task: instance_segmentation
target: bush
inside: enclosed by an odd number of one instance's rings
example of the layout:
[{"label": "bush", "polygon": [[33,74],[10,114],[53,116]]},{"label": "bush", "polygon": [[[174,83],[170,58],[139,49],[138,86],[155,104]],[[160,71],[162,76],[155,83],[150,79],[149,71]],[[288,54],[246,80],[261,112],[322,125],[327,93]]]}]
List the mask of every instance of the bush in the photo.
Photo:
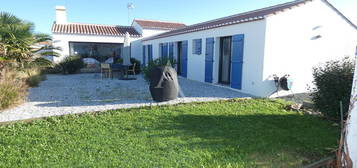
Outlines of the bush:
[{"label": "bush", "polygon": [[61,68],[63,74],[74,74],[79,72],[80,70],[81,69],[85,67],[85,65],[81,57],[79,56],[67,56],[63,61],[59,63],[59,65]]},{"label": "bush", "polygon": [[18,77],[18,73],[15,71],[7,71],[2,74],[5,74],[1,77],[0,82],[0,110],[2,110],[13,106],[20,103],[24,100],[27,93],[27,88],[25,83],[22,79]]},{"label": "bush", "polygon": [[43,77],[39,74],[35,75],[32,75],[27,78],[26,83],[28,86],[33,87],[38,87],[40,82],[43,80]]},{"label": "bush", "polygon": [[[130,60],[131,64],[132,64],[136,63],[135,72],[137,74],[139,74],[141,71],[141,62],[138,60],[134,58],[131,58]],[[131,66],[130,68],[132,68]]]},{"label": "bush", "polygon": [[313,68],[313,75],[315,87],[312,94],[312,99],[315,105],[315,108],[321,112],[327,117],[334,120],[340,120],[340,107],[339,102],[342,101],[343,105],[343,110],[344,114],[347,114],[351,92],[352,85],[353,81],[354,68],[355,68],[354,62],[347,57],[346,57],[341,60],[334,61],[330,61],[321,66]]},{"label": "bush", "polygon": [[44,80],[46,79],[46,77],[42,72],[40,68],[30,68],[32,69],[27,69],[23,70],[27,73],[21,78],[25,79],[27,85],[31,87],[35,87],[39,86],[39,83]]},{"label": "bush", "polygon": [[176,65],[176,60],[171,58],[158,58],[152,61],[149,61],[148,64],[143,70],[145,80],[149,82],[149,76],[152,69],[159,66],[165,66],[169,65],[173,67],[174,67],[175,63]]},{"label": "bush", "polygon": [[63,73],[63,70],[61,65],[57,64],[52,67],[49,67],[43,70],[43,73],[50,74],[56,74]]}]

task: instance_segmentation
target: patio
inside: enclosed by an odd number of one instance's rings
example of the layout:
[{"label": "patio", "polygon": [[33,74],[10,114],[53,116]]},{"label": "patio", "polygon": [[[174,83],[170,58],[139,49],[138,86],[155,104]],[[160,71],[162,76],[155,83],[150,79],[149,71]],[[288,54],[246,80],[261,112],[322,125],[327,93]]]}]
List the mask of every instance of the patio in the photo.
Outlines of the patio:
[{"label": "patio", "polygon": [[75,75],[47,75],[47,80],[42,82],[39,87],[30,89],[28,99],[25,103],[17,107],[0,112],[0,122],[6,122],[20,120],[25,120],[44,117],[78,113],[102,111],[116,109],[158,105],[197,102],[220,100],[232,98],[245,97],[250,97],[250,95],[244,94],[228,88],[189,80],[180,77],[179,82],[181,87],[180,98],[173,101],[158,103],[153,102],[149,92],[148,85],[141,75],[136,76],[137,80],[127,81],[114,79],[114,80],[107,79],[101,80],[100,74],[79,74]]}]

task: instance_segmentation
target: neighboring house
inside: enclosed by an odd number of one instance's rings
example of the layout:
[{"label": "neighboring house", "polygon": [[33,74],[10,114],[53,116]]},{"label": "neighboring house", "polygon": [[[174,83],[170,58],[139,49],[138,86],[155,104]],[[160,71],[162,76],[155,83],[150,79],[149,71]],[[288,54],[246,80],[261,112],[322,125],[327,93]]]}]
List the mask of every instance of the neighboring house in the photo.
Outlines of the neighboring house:
[{"label": "neighboring house", "polygon": [[[334,59],[338,59],[347,55],[353,57],[357,43],[357,35],[356,26],[343,15],[326,0],[299,0],[261,9],[230,16],[192,25],[153,36],[142,40],[142,62],[160,57],[174,57],[178,63],[177,70],[180,75],[189,79],[204,82],[223,85],[243,92],[262,97],[271,97],[308,91],[308,87],[312,85],[312,68],[320,63]],[[273,79],[274,74],[281,77],[286,74],[290,75],[293,81],[292,93],[283,91],[276,93],[277,88]]]},{"label": "neighboring house", "polygon": [[[136,30],[138,31],[138,33],[142,35],[142,38],[148,37],[162,33],[185,27],[186,25],[182,23],[172,22],[163,21],[151,20],[134,19],[131,26]],[[143,63],[142,56],[142,43],[141,39],[130,42],[132,43],[131,44],[131,57],[135,58],[139,60],[145,65],[146,59]]]},{"label": "neighboring house", "polygon": [[162,21],[142,20],[137,19],[133,21],[132,25],[130,26],[106,25],[94,24],[72,23],[67,21],[66,7],[61,6],[56,6],[56,20],[52,26],[53,44],[56,47],[61,47],[63,51],[60,51],[61,57],[53,57],[53,62],[59,62],[69,55],[79,55],[83,57],[87,57],[94,58],[101,62],[103,62],[111,57],[121,57],[124,40],[124,38],[127,31],[130,35],[130,42],[132,42],[132,55],[142,55],[141,45],[141,41],[137,41],[142,38],[176,29],[177,28],[181,28],[186,25],[180,23],[166,22]]}]

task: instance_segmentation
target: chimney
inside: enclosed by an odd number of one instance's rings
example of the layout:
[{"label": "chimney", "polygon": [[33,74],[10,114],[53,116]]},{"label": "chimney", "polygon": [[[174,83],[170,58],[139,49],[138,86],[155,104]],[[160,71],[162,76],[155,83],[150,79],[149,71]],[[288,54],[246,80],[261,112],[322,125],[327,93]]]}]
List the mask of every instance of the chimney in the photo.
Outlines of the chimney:
[{"label": "chimney", "polygon": [[67,22],[66,8],[63,6],[56,6],[56,23],[59,24],[66,24]]}]

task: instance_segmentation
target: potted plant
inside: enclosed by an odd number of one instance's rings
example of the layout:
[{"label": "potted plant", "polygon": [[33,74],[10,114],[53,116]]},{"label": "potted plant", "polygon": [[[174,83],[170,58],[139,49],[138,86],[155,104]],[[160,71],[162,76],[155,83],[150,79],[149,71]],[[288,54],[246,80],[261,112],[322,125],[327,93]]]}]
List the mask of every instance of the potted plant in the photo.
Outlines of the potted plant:
[{"label": "potted plant", "polygon": [[150,92],[152,97],[154,101],[160,102],[172,100],[176,99],[178,95],[179,89],[177,74],[174,68],[173,69],[173,65],[175,65],[175,61],[173,59],[165,58],[159,58],[157,59],[149,62],[147,67],[145,67],[143,71],[144,73],[144,78],[149,82],[150,86]]}]

